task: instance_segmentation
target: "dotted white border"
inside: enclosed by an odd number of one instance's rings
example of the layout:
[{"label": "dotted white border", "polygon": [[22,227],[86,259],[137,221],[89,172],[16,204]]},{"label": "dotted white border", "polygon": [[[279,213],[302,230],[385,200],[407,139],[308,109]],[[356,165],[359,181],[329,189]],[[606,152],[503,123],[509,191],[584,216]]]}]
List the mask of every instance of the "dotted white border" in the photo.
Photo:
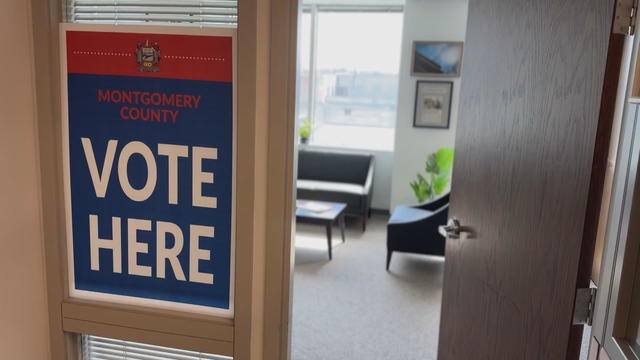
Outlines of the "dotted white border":
[{"label": "dotted white border", "polygon": [[[215,61],[217,62],[222,61],[226,61],[226,58],[222,57],[209,57],[187,56],[163,55],[162,58],[167,59],[184,60],[207,61]],[[75,55],[80,55],[103,56],[134,56],[134,53],[112,52],[90,51],[73,51],[72,54]]]},{"label": "dotted white border", "polygon": [[134,55],[129,53],[115,52],[107,52],[87,51],[73,51],[74,56],[75,55],[86,55],[107,56],[131,56]]}]

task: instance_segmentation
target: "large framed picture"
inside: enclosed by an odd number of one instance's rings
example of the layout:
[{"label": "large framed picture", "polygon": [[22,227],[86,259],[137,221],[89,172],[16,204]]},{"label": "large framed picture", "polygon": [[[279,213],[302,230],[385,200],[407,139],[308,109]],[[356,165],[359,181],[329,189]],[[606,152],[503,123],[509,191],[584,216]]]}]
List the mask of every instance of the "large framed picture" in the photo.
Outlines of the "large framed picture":
[{"label": "large framed picture", "polygon": [[445,42],[423,41],[414,41],[413,45],[411,75],[418,76],[447,77],[460,77],[463,48],[463,42]]},{"label": "large framed picture", "polygon": [[416,92],[414,118],[413,126],[421,128],[436,128],[449,129],[452,96],[453,82],[449,81],[417,81]]}]

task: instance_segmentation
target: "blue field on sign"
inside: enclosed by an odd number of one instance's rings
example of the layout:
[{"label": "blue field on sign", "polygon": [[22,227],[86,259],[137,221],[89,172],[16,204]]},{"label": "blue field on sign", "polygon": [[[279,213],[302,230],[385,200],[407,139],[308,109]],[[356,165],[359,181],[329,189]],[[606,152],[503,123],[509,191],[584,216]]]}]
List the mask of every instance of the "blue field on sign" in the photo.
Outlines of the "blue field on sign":
[{"label": "blue field on sign", "polygon": [[[75,289],[198,305],[225,309],[229,308],[230,287],[233,141],[232,83],[103,75],[68,74],[69,125],[69,152]],[[122,190],[118,174],[118,160],[122,148],[131,141],[141,141],[153,152],[157,169],[157,182],[154,192],[147,200],[141,202],[130,200]],[[182,230],[185,245],[178,257],[187,281],[178,280],[167,260],[165,279],[157,277],[155,225],[157,221],[174,223]],[[202,96],[198,108],[168,107],[138,104],[98,102],[98,89],[167,93]],[[89,236],[89,215],[98,216],[99,239],[113,238],[112,217],[120,217],[121,248],[122,273],[114,273],[112,254],[110,249],[101,249],[99,255],[100,271],[91,270]],[[214,184],[202,184],[202,195],[217,197],[217,208],[192,206],[192,151],[193,146],[217,148],[217,160],[204,159],[201,170],[214,173]],[[108,140],[117,140],[118,144],[105,197],[97,198],[80,138],[91,139],[98,170],[102,172]],[[199,248],[210,251],[211,259],[197,261],[198,272],[214,274],[214,284],[208,284],[189,281],[190,259],[189,229],[191,225],[215,227],[215,237],[200,239]],[[137,264],[152,267],[151,277],[129,274],[127,225],[128,219],[150,220],[153,225],[151,231],[138,231],[137,241],[148,244],[148,253],[138,253]],[[168,157],[158,155],[158,143],[189,146],[189,156],[178,160],[178,204],[168,204]],[[121,119],[122,106],[178,111],[175,123],[166,122]],[[138,190],[146,184],[148,169],[142,156],[134,154],[128,163],[127,176],[132,186]],[[172,248],[174,239],[168,237],[166,245]]]}]

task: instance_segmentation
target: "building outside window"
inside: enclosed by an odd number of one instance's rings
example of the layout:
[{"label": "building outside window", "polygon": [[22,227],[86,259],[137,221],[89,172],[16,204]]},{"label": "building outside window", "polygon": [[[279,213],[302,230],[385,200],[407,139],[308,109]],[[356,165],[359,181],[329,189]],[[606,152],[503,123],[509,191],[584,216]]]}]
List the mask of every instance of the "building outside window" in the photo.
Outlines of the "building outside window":
[{"label": "building outside window", "polygon": [[300,79],[298,97],[298,116],[300,120],[309,118],[312,122],[311,144],[319,146],[389,151],[393,150],[396,114],[403,14],[399,11],[325,11],[312,7],[310,11],[303,13],[300,30]]}]

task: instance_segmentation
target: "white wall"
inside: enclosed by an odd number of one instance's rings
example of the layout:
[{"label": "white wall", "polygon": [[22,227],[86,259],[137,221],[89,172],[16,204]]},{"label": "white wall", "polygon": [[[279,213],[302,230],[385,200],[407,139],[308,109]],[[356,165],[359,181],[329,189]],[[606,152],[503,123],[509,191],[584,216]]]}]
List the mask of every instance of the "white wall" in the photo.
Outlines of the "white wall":
[{"label": "white wall", "polygon": [[387,151],[370,151],[374,154],[375,160],[374,182],[373,191],[372,208],[379,210],[390,210],[392,180],[393,156],[393,152]]},{"label": "white wall", "polygon": [[50,359],[49,348],[48,319],[45,287],[43,237],[41,227],[35,103],[30,1],[20,0],[1,0],[0,5],[0,43],[4,49],[0,57],[0,244],[0,350],[2,359],[31,360]]},{"label": "white wall", "polygon": [[[464,41],[466,28],[468,0],[406,0],[404,19],[402,45],[402,54],[399,84],[399,96],[395,140],[395,148],[392,175],[391,208],[399,204],[409,204],[417,202],[409,184],[415,177],[417,172],[424,172],[424,165],[427,155],[442,147],[454,147],[455,131],[457,123],[460,83],[460,78],[432,79],[436,80],[450,80],[454,82],[450,125],[449,129],[412,128],[413,121],[416,85],[417,80],[429,80],[429,77],[415,77],[410,75],[412,44],[414,40],[423,41]],[[464,73],[464,63],[462,67]]]}]

